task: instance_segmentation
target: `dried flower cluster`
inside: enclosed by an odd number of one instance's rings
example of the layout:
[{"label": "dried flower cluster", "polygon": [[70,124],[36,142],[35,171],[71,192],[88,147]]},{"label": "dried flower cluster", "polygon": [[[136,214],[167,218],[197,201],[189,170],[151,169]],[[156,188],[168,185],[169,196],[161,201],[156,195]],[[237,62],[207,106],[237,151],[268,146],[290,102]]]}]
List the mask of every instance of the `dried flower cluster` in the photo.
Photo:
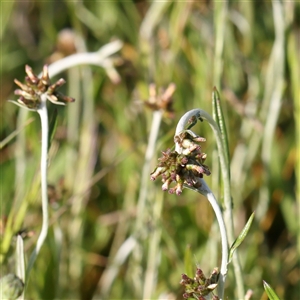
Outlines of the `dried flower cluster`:
[{"label": "dried flower cluster", "polygon": [[148,100],[144,102],[146,106],[147,106],[153,110],[162,110],[166,113],[168,117],[173,118],[174,114],[173,105],[173,100],[172,96],[175,91],[176,87],[174,83],[170,83],[166,90],[162,89],[157,93],[155,84],[150,84],[149,87],[149,100]]},{"label": "dried flower cluster", "polygon": [[[195,277],[193,278],[188,277],[186,274],[182,274],[182,278],[180,282],[180,283],[185,289],[185,294],[184,292],[183,297],[184,299],[193,298],[199,300],[205,300],[205,296],[212,292],[217,286],[219,276],[219,272],[218,268],[214,268],[214,269],[209,278],[208,277],[207,279],[203,273],[203,271],[199,268],[198,267],[195,273]],[[219,300],[218,296],[214,295],[213,296],[212,300]]]},{"label": "dried flower cluster", "polygon": [[48,67],[47,65],[44,66],[41,78],[33,74],[32,68],[27,65],[26,64],[25,69],[27,75],[25,78],[25,84],[22,83],[16,79],[13,81],[21,88],[15,90],[15,94],[21,97],[16,101],[11,101],[20,106],[25,107],[31,110],[36,110],[40,107],[41,99],[41,95],[45,95],[48,100],[55,104],[63,105],[66,103],[76,101],[72,98],[64,95],[58,92],[57,89],[65,83],[65,79],[60,79],[52,85],[49,78]]},{"label": "dried flower cluster", "polygon": [[[183,186],[185,184],[192,187],[198,188],[201,184],[198,179],[203,177],[203,174],[210,175],[210,172],[207,166],[203,164],[207,156],[206,154],[201,152],[201,146],[196,142],[204,142],[206,139],[196,135],[190,130],[186,130],[174,137],[174,141],[183,149],[180,154],[175,151],[168,150],[162,153],[163,155],[159,160],[158,166],[151,174],[151,180],[156,180],[158,176],[162,175],[162,190],[169,190],[169,193],[175,193],[179,196],[182,192]],[[169,189],[169,187],[172,182],[176,183],[175,187]]]}]

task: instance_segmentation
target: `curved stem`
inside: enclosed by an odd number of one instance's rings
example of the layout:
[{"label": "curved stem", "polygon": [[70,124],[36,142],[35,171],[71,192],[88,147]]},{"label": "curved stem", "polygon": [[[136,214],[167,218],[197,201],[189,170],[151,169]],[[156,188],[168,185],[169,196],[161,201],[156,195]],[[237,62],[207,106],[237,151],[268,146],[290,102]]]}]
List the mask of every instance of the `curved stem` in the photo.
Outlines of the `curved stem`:
[{"label": "curved stem", "polygon": [[[175,135],[177,135],[184,130],[187,122],[194,116],[198,119],[202,119],[207,120],[209,124],[214,132],[219,152],[219,156],[221,167],[224,184],[224,198],[229,199],[229,203],[224,202],[226,207],[227,203],[231,208],[231,198],[230,191],[229,174],[227,169],[227,165],[225,155],[224,156],[225,151],[223,147],[222,139],[220,130],[218,126],[211,116],[205,111],[201,109],[194,109],[189,111],[185,114],[183,116],[178,123],[176,130]],[[182,151],[179,145],[177,143],[175,149],[179,154]]]},{"label": "curved stem", "polygon": [[220,231],[222,248],[222,258],[221,262],[220,275],[218,285],[218,291],[219,291],[218,295],[220,300],[224,299],[223,298],[224,293],[225,281],[227,273],[228,257],[228,245],[226,228],[221,210],[217,200],[216,199],[214,195],[206,183],[204,179],[200,178],[199,181],[201,182],[201,186],[198,188],[192,188],[186,184],[185,187],[191,189],[200,193],[206,197],[210,203],[215,213],[218,223]]},{"label": "curved stem", "polygon": [[[177,126],[175,135],[177,135],[184,130],[185,130],[185,126],[192,117],[195,117],[200,120],[204,119],[208,122],[212,129],[214,133],[217,143],[218,151],[222,173],[224,188],[224,203],[225,207],[224,216],[225,222],[227,226],[228,232],[228,239],[230,246],[234,241],[234,230],[232,208],[231,196],[230,185],[230,177],[227,163],[226,162],[225,150],[222,142],[222,138],[220,130],[217,124],[213,119],[208,113],[201,109],[193,109],[186,113],[179,121]],[[241,278],[240,273],[240,267],[238,259],[233,259],[236,280],[239,287],[238,289],[241,291],[243,290],[243,283],[239,279]],[[182,153],[182,149],[180,145],[176,143],[175,149],[178,153]],[[228,243],[226,246],[226,251],[223,247],[226,245],[222,243],[222,252],[227,251],[228,253]],[[222,273],[223,280],[222,284],[224,285],[226,273]],[[226,258],[226,265],[227,265],[228,255]],[[224,264],[222,256],[222,266]],[[206,191],[206,183],[204,186]],[[223,268],[222,272],[226,270],[224,269]],[[215,212],[217,216],[217,212],[215,211]],[[221,235],[223,234],[221,230]],[[226,237],[222,237],[222,239]],[[227,273],[227,266],[226,268]],[[207,191],[204,192],[207,193]]]},{"label": "curved stem", "polygon": [[[214,133],[216,139],[218,150],[223,181],[224,187],[224,201],[225,209],[224,213],[225,221],[228,227],[228,236],[229,244],[232,244],[234,241],[234,231],[232,210],[232,206],[230,186],[230,177],[228,167],[226,161],[225,150],[223,146],[221,134],[220,130],[217,124],[209,114],[205,111],[201,109],[194,109],[187,112],[180,120],[176,128],[175,136],[185,129],[186,124],[192,117],[196,117],[198,119],[203,119],[207,121],[211,127]],[[175,149],[180,154],[182,150],[181,148],[177,143]]]},{"label": "curved stem", "polygon": [[122,48],[123,42],[117,40],[108,44],[107,44],[101,48],[97,52],[83,53],[78,53],[68,56],[57,61],[48,66],[49,77],[51,78],[63,71],[72,67],[84,64],[89,64],[99,66],[101,66],[105,68],[110,66],[109,62],[107,61],[108,57],[116,52]]},{"label": "curved stem", "polygon": [[[230,178],[227,163],[226,164],[225,150],[223,146],[221,134],[220,130],[217,124],[213,119],[208,113],[201,109],[193,109],[186,113],[180,120],[177,126],[175,135],[177,135],[185,129],[185,125],[192,117],[196,117],[197,119],[201,119],[207,120],[213,131],[216,139],[221,168],[223,180],[224,188],[224,200],[225,210],[224,214],[226,223],[229,227],[228,236],[229,243],[232,244],[234,241],[234,232],[233,221],[231,196],[230,185]],[[175,150],[180,154],[182,150],[177,143]]]},{"label": "curved stem", "polygon": [[44,93],[41,97],[41,103],[39,109],[36,111],[39,113],[41,121],[42,135],[41,158],[41,185],[42,207],[42,211],[43,219],[42,228],[35,247],[31,255],[26,272],[26,278],[28,278],[30,272],[40,250],[46,238],[48,231],[48,206],[47,183],[47,162],[48,140],[48,115],[46,103],[47,103],[47,99]]}]

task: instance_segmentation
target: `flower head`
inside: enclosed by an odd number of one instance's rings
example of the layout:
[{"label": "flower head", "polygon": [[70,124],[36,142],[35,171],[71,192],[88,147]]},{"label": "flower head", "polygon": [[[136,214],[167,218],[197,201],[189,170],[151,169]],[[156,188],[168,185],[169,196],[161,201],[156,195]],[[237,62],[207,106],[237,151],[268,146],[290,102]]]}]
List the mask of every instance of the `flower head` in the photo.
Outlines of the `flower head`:
[{"label": "flower head", "polygon": [[[196,135],[189,130],[187,130],[182,132],[174,138],[175,142],[179,144],[182,149],[182,154],[175,151],[168,150],[162,153],[163,155],[159,160],[158,166],[151,174],[151,180],[156,180],[158,176],[162,175],[162,181],[163,183],[162,188],[165,192],[167,190],[171,193],[175,193],[179,196],[182,192],[183,186],[185,184],[189,186],[198,188],[200,185],[199,178],[203,178],[203,174],[210,175],[209,168],[204,163],[207,155],[201,151],[201,146],[197,142],[205,141],[205,139]],[[174,182],[176,183],[174,187],[170,189],[170,184]]]},{"label": "flower head", "polygon": [[173,104],[173,100],[172,96],[175,91],[176,87],[174,83],[170,83],[168,87],[165,89],[161,89],[157,94],[156,85],[154,84],[150,84],[149,87],[149,98],[145,103],[146,106],[153,110],[161,110],[165,112],[168,117],[173,118],[174,116]]},{"label": "flower head", "polygon": [[16,95],[20,96],[17,102],[10,101],[22,107],[25,107],[31,110],[37,110],[40,106],[41,100],[41,96],[45,95],[47,99],[51,102],[55,104],[63,105],[66,103],[75,101],[75,99],[64,95],[56,90],[66,82],[62,78],[53,84],[51,84],[48,71],[48,67],[46,64],[43,68],[41,79],[33,73],[32,68],[27,65],[26,64],[25,69],[27,75],[25,78],[25,83],[22,83],[16,79],[13,81],[21,88],[14,91]]},{"label": "flower head", "polygon": [[[205,296],[212,292],[217,287],[219,275],[219,271],[218,268],[214,268],[209,278],[206,278],[203,272],[200,268],[197,268],[195,274],[194,278],[189,278],[186,274],[182,274],[180,284],[184,287],[185,291],[183,295],[184,299],[193,298],[200,300],[205,299]],[[220,299],[215,295],[213,295],[213,299],[215,300]]]}]

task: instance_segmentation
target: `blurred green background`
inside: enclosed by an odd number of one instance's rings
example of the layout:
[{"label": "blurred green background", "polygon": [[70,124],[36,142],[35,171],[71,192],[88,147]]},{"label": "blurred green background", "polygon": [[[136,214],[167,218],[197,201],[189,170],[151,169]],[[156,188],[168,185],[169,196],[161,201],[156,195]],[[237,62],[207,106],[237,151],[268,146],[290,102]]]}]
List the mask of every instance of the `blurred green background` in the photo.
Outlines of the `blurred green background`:
[{"label": "blurred green background", "polygon": [[[61,74],[68,81],[61,91],[77,100],[65,107],[49,106],[50,119],[57,111],[58,126],[49,151],[49,183],[50,225],[48,237],[33,268],[25,299],[182,299],[183,290],[179,284],[182,272],[192,276],[197,264],[208,276],[214,267],[219,265],[221,251],[218,231],[212,209],[204,198],[187,189],[178,197],[162,192],[160,182],[150,182],[150,173],[154,168],[161,151],[173,146],[173,137],[178,120],[187,110],[199,107],[211,113],[211,95],[214,85],[219,90],[227,124],[231,162],[232,189],[236,232],[237,236],[252,212],[256,212],[255,220],[247,237],[239,250],[245,288],[253,290],[253,299],[268,299],[263,292],[262,280],[267,281],[282,299],[300,299],[299,240],[299,171],[300,19],[299,3],[288,1],[103,1],[1,1],[1,108],[0,141],[16,130],[21,130],[1,151],[1,212],[0,229],[2,241],[9,241],[1,250],[1,276],[15,271],[15,233],[22,232],[25,243],[25,253],[28,258],[38,237],[42,221],[39,186],[40,122],[37,113],[26,114],[6,100],[16,99],[14,77],[23,82],[26,63],[38,74],[44,65],[76,52],[94,51],[117,38],[124,43],[122,49],[111,57],[118,74],[101,67],[87,65],[73,68]],[[150,97],[148,87],[155,82],[158,91],[172,83],[177,84],[173,99],[174,114],[164,114],[148,173],[145,155],[154,112],[144,103]],[[206,162],[213,174],[205,179],[216,196],[222,202],[222,192],[215,140],[209,124],[203,123],[194,128],[195,132],[207,139],[202,148],[208,157]],[[237,299],[233,271],[230,265],[225,292],[227,299]],[[127,239],[134,235],[139,242],[131,253]],[[146,203],[141,213],[136,207],[144,196]],[[192,268],[184,263],[186,255],[191,254]]]}]

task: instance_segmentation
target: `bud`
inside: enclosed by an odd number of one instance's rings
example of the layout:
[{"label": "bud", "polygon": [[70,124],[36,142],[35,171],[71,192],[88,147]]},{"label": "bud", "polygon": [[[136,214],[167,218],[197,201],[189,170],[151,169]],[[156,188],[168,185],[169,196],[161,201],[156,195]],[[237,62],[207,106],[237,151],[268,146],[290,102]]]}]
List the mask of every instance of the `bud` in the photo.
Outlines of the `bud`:
[{"label": "bud", "polygon": [[60,79],[53,84],[52,84],[48,87],[48,91],[47,89],[48,94],[50,94],[54,93],[55,90],[67,82],[62,78]]},{"label": "bud", "polygon": [[206,278],[203,272],[200,268],[197,268],[195,276],[195,278],[197,281],[201,281],[203,284],[206,280]]},{"label": "bud", "polygon": [[33,75],[33,71],[32,68],[28,65],[25,66],[25,71],[27,75],[28,79],[26,79],[32,83],[32,84],[37,85],[40,79],[34,74]]},{"label": "bud", "polygon": [[172,180],[170,178],[166,180],[162,186],[162,190],[165,191],[167,191],[169,188],[169,186]]},{"label": "bud", "polygon": [[210,276],[209,281],[211,284],[217,283],[219,279],[219,275],[220,273],[218,268],[214,268]]},{"label": "bud", "polygon": [[189,293],[184,293],[183,296],[184,299],[187,299],[191,297],[191,294]]},{"label": "bud", "polygon": [[48,72],[48,67],[49,66],[45,65],[44,64],[42,72],[41,81],[44,86],[49,86],[51,84],[50,81],[50,80]]},{"label": "bud", "polygon": [[166,168],[162,167],[158,167],[150,174],[151,176],[151,180],[154,180],[152,181],[156,180],[156,178],[164,172],[166,171]]},{"label": "bud", "polygon": [[181,142],[183,143],[181,144],[183,148],[187,149],[191,152],[193,152],[195,150],[200,148],[200,146],[193,142],[193,141],[189,139],[185,139]]}]

